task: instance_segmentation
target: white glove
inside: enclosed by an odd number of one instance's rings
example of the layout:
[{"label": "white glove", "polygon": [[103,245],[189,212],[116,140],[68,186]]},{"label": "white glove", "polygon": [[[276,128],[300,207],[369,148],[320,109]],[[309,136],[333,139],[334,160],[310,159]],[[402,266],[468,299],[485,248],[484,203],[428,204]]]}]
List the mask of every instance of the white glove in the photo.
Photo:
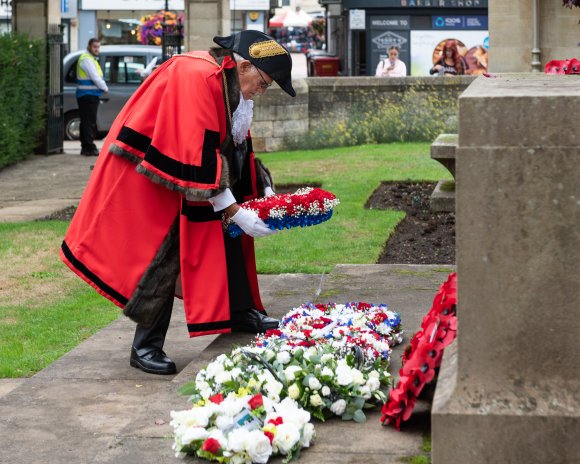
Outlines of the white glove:
[{"label": "white glove", "polygon": [[230,218],[248,235],[254,237],[262,237],[274,234],[278,231],[269,229],[265,223],[261,220],[255,212],[241,208]]},{"label": "white glove", "polygon": [[264,197],[267,197],[275,195],[275,193],[271,187],[270,186],[266,186],[264,189]]}]

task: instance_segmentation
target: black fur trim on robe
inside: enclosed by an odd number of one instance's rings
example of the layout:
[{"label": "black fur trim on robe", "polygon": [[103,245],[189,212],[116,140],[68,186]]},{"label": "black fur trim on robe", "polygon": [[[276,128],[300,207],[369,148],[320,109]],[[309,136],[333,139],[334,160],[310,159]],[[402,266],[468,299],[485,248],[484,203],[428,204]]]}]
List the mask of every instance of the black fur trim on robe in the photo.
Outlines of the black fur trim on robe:
[{"label": "black fur trim on robe", "polygon": [[150,327],[156,319],[159,313],[163,308],[163,304],[170,296],[174,295],[176,280],[180,272],[179,230],[180,214],[178,214],[159,250],[140,280],[133,294],[123,310],[124,315],[144,327]]},{"label": "black fur trim on robe", "polygon": [[220,154],[222,161],[222,171],[221,171],[219,188],[216,190],[185,188],[168,181],[140,165],[142,159],[113,143],[109,147],[109,153],[122,157],[136,164],[136,171],[144,175],[154,182],[172,191],[176,191],[185,196],[191,201],[204,201],[222,191],[230,186],[229,179],[229,166],[226,158]]}]

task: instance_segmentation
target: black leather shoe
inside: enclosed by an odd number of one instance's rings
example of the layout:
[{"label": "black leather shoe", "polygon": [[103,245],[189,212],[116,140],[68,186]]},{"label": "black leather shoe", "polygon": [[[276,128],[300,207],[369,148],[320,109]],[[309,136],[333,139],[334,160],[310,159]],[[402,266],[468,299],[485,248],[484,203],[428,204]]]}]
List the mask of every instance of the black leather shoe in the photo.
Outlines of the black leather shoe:
[{"label": "black leather shoe", "polygon": [[267,316],[254,308],[251,308],[246,311],[232,318],[232,331],[237,332],[262,333],[268,330],[279,328],[279,320]]},{"label": "black leather shoe", "polygon": [[137,350],[133,347],[131,352],[130,363],[131,366],[142,370],[147,373],[162,375],[171,375],[176,373],[176,365],[163,351],[157,348],[144,348]]},{"label": "black leather shoe", "polygon": [[95,148],[96,149],[83,150],[82,149],[80,154],[83,156],[98,156],[99,154],[99,150]]}]

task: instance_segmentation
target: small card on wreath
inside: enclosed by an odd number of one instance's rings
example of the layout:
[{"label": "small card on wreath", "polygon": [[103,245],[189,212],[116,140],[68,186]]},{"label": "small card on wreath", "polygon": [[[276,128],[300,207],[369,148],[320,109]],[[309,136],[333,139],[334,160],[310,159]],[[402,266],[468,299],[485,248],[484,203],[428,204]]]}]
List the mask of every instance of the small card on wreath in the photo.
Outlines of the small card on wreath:
[{"label": "small card on wreath", "polygon": [[[307,187],[290,194],[279,194],[247,201],[241,204],[242,208],[256,212],[268,227],[273,230],[279,230],[297,227],[305,227],[321,223],[331,218],[334,208],[340,203],[334,194],[319,188]],[[224,224],[228,233],[232,237],[236,237],[243,233],[240,227],[228,218]]]}]

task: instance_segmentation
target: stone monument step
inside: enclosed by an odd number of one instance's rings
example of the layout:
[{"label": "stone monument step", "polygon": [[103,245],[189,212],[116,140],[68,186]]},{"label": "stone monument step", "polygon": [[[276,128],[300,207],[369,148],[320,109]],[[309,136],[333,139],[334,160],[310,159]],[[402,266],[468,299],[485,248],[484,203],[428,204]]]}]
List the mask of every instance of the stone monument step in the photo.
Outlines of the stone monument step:
[{"label": "stone monument step", "polygon": [[[455,195],[454,182],[447,180],[440,180],[436,185],[430,197],[430,207],[433,212],[455,212]],[[453,185],[453,189],[448,189],[449,185]]]}]

